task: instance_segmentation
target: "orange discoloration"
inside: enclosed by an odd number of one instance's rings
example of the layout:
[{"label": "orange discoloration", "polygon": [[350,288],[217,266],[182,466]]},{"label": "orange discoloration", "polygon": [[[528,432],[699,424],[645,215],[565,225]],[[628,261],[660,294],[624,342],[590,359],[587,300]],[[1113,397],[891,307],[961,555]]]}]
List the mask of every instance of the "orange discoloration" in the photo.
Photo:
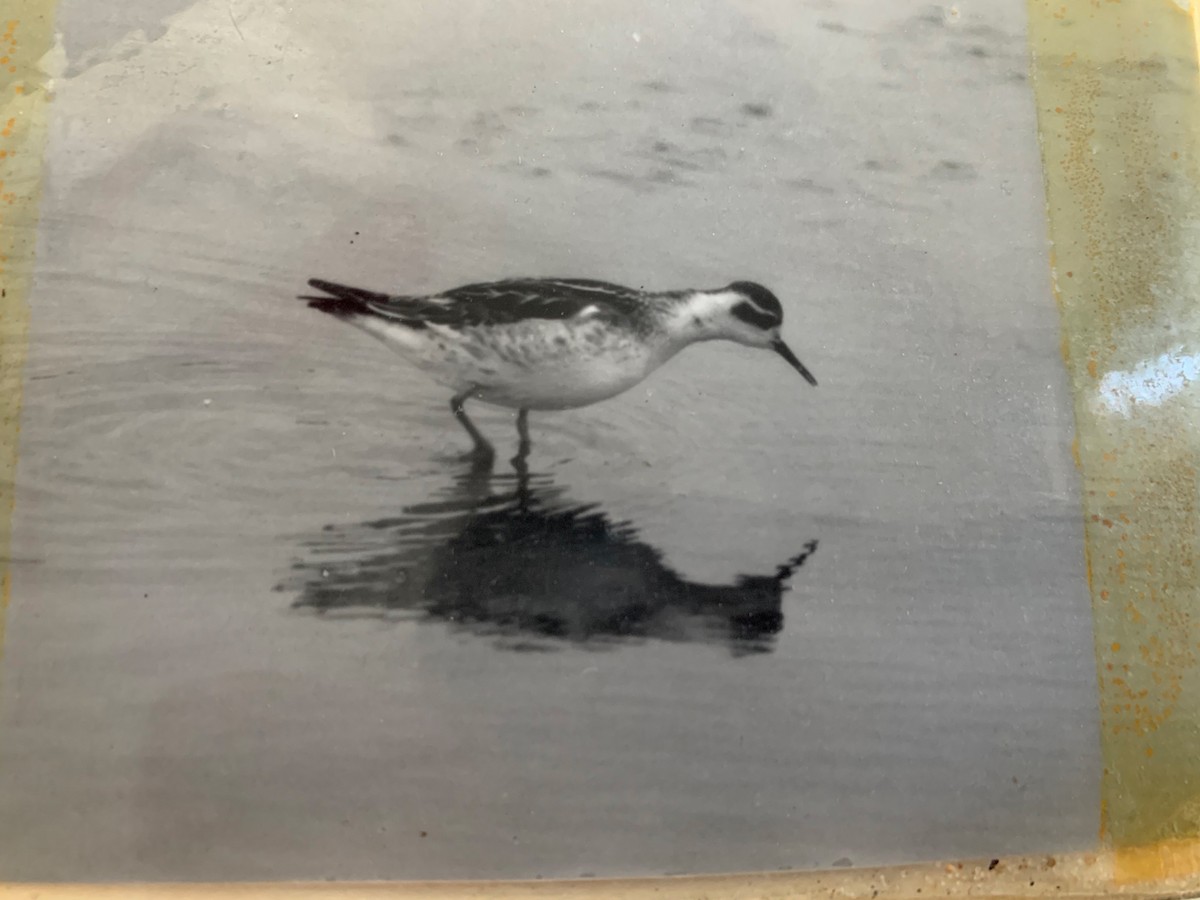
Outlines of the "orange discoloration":
[{"label": "orange discoloration", "polygon": [[[1029,7],[1052,236],[1057,270],[1081,275],[1056,284],[1068,366],[1076,396],[1076,459],[1083,478],[1087,566],[1092,590],[1104,741],[1103,836],[1118,846],[1154,846],[1166,836],[1200,836],[1200,793],[1194,811],[1186,816],[1162,804],[1185,784],[1200,785],[1200,755],[1194,754],[1186,724],[1200,718],[1200,618],[1194,622],[1189,605],[1197,590],[1194,563],[1200,539],[1200,421],[1180,404],[1145,405],[1132,417],[1106,415],[1094,402],[1097,379],[1163,354],[1152,333],[1192,320],[1194,268],[1188,227],[1200,206],[1200,79],[1196,79],[1198,31],[1179,29],[1174,5],[1095,3],[1068,5],[1031,0]],[[1184,343],[1196,339],[1189,324]],[[1200,24],[1193,2],[1193,25]],[[1145,736],[1154,735],[1151,753]]]},{"label": "orange discoloration", "polygon": [[1200,871],[1200,841],[1193,839],[1168,839],[1154,844],[1115,848],[1114,854],[1114,878],[1118,884],[1151,883]]}]

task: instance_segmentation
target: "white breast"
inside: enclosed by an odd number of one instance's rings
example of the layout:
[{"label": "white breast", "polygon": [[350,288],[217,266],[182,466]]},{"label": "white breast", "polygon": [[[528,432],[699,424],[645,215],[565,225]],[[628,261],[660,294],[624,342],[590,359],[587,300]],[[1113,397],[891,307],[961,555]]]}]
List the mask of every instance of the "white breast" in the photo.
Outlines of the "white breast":
[{"label": "white breast", "polygon": [[566,322],[537,320],[504,326],[477,327],[460,330],[431,326],[415,331],[392,323],[371,331],[441,383],[458,393],[469,392],[480,400],[505,407],[549,410],[581,407],[612,397],[636,385],[667,358],[661,347],[597,319],[580,321],[579,315]]}]

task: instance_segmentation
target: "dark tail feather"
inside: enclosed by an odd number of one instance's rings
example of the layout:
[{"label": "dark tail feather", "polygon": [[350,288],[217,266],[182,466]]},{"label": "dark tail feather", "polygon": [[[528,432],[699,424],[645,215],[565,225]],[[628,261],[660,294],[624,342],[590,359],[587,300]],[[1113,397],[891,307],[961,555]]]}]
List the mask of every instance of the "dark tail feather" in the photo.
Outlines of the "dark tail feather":
[{"label": "dark tail feather", "polygon": [[309,301],[307,306],[337,317],[342,318],[370,312],[369,302],[385,302],[388,298],[387,294],[362,289],[314,278],[308,281],[309,286],[325,292],[326,296],[301,295],[298,299]]}]

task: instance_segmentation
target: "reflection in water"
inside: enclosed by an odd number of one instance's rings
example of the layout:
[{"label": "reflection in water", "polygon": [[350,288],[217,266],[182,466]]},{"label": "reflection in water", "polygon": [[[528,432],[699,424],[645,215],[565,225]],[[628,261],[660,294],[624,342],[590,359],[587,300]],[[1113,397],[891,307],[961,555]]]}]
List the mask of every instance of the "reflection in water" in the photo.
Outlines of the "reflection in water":
[{"label": "reflection in water", "polygon": [[640,540],[631,522],[614,522],[594,504],[572,504],[547,475],[530,474],[518,458],[516,474],[497,475],[481,460],[431,502],[412,506],[393,518],[346,526],[331,525],[303,542],[309,558],[296,565],[296,576],[280,588],[300,592],[294,606],[327,615],[361,613],[441,621],[475,634],[496,637],[507,650],[545,650],[563,642],[598,645],[618,640],[645,639],[726,643],[735,654],[768,652],[783,623],[782,596],[792,575],[818,547],[815,539],[770,575],[742,575],[730,586],[688,582],[665,564],[660,551]]}]

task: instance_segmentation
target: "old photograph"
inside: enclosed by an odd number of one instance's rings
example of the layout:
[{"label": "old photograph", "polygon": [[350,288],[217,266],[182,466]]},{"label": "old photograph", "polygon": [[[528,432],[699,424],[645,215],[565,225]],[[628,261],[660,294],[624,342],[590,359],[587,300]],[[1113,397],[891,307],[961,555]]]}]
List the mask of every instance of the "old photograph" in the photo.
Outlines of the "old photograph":
[{"label": "old photograph", "polygon": [[276,3],[265,0],[60,0],[47,68],[52,80],[15,491],[9,608],[0,676],[0,879],[36,881],[171,881],[604,877],[843,867],[1091,849],[1099,834],[1096,678],[1072,412],[1052,282],[1023,0],[715,0]]}]

